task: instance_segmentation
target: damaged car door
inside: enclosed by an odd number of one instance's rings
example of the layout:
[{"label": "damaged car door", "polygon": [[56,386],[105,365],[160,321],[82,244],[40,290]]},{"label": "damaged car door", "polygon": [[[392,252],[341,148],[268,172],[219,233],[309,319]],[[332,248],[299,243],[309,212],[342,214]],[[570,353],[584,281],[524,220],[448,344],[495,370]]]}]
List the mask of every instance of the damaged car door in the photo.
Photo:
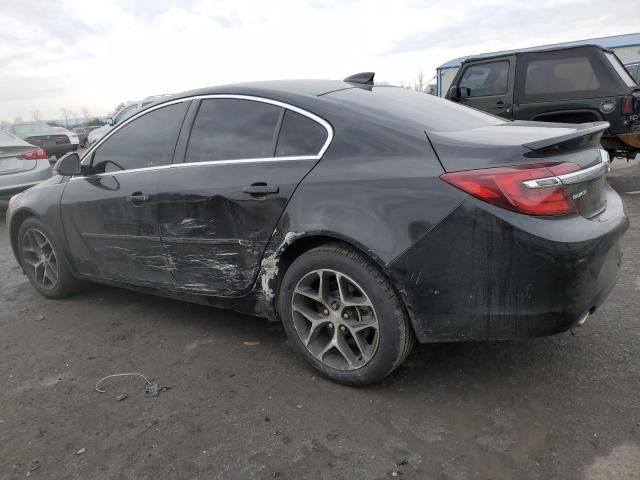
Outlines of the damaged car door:
[{"label": "damaged car door", "polygon": [[158,226],[158,198],[168,188],[163,180],[165,172],[171,165],[178,136],[189,102],[180,102],[149,110],[119,127],[82,160],[84,175],[71,178],[64,190],[61,201],[61,215],[69,247],[68,255],[80,274],[135,285],[163,288],[173,288],[173,281],[167,259],[162,247]]},{"label": "damaged car door", "polygon": [[178,290],[218,296],[234,296],[250,290],[258,274],[262,254],[289,199],[299,182],[314,166],[330,142],[330,127],[324,120],[300,109],[263,98],[228,95],[212,95],[201,99],[187,140],[178,142],[175,165],[168,174],[174,188],[159,205],[160,232]]}]

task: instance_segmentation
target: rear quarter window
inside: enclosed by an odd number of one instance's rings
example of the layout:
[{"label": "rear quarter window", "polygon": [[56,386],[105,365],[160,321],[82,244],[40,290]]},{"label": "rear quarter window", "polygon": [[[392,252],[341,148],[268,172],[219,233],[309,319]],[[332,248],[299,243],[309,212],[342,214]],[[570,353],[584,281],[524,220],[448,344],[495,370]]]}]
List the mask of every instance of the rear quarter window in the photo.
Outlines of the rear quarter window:
[{"label": "rear quarter window", "polygon": [[276,157],[303,156],[313,156],[318,155],[327,139],[327,130],[321,125],[315,121],[305,116],[287,109],[282,123],[276,149]]}]

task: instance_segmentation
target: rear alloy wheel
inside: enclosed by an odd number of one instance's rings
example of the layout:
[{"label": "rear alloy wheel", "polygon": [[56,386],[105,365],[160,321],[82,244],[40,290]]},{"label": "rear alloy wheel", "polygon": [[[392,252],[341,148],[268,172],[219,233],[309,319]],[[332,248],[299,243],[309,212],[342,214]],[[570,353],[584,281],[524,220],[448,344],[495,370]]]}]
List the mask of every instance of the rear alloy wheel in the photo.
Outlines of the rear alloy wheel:
[{"label": "rear alloy wheel", "polygon": [[25,273],[33,286],[43,295],[49,298],[64,298],[78,290],[81,284],[71,273],[61,251],[56,245],[54,238],[44,224],[32,216],[21,224],[18,234],[18,251],[21,264]]},{"label": "rear alloy wheel", "polygon": [[286,271],[279,291],[278,310],[290,341],[294,347],[305,359],[326,376],[337,382],[350,385],[364,385],[380,381],[395,369],[406,358],[414,343],[413,330],[394,290],[377,266],[358,252],[340,244],[329,244],[311,250],[298,257]]},{"label": "rear alloy wheel", "polygon": [[378,345],[379,328],[376,312],[367,295],[357,283],[344,274],[334,270],[321,269],[312,271],[300,280],[294,291],[291,308],[294,326],[299,337],[309,352],[326,365],[339,370],[354,370],[362,367],[368,363],[374,355]]}]

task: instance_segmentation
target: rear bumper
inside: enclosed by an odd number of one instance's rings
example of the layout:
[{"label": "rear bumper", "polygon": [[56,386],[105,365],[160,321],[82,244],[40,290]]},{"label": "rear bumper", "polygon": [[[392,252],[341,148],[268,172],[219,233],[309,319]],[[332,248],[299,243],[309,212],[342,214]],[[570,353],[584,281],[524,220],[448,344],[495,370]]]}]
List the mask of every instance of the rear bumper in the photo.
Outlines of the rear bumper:
[{"label": "rear bumper", "polygon": [[622,256],[619,240],[628,227],[628,221],[621,198],[607,186],[608,209],[592,221],[578,216],[545,219],[521,215],[490,206],[474,199],[468,199],[440,224],[387,267],[387,271],[402,296],[420,342],[505,339],[545,336],[566,331],[583,318],[585,313],[600,306],[614,286],[620,270]]}]

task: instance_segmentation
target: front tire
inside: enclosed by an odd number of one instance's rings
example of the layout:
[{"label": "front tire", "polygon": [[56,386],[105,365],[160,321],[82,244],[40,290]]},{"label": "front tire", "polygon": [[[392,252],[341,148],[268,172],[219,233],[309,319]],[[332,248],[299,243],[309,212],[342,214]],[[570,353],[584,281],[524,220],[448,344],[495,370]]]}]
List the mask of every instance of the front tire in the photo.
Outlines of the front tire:
[{"label": "front tire", "polygon": [[313,249],[296,258],[284,275],[279,292],[278,310],[290,342],[296,351],[325,376],[339,383],[358,386],[380,382],[401,364],[410,352],[415,342],[414,333],[400,300],[389,282],[376,265],[357,251],[341,244],[328,244]]},{"label": "front tire", "polygon": [[65,298],[73,294],[80,288],[81,284],[72,274],[68,267],[60,247],[55,240],[49,229],[38,219],[32,217],[27,219],[21,224],[18,234],[18,252],[21,265],[31,284],[40,294],[48,298],[57,299]]}]

